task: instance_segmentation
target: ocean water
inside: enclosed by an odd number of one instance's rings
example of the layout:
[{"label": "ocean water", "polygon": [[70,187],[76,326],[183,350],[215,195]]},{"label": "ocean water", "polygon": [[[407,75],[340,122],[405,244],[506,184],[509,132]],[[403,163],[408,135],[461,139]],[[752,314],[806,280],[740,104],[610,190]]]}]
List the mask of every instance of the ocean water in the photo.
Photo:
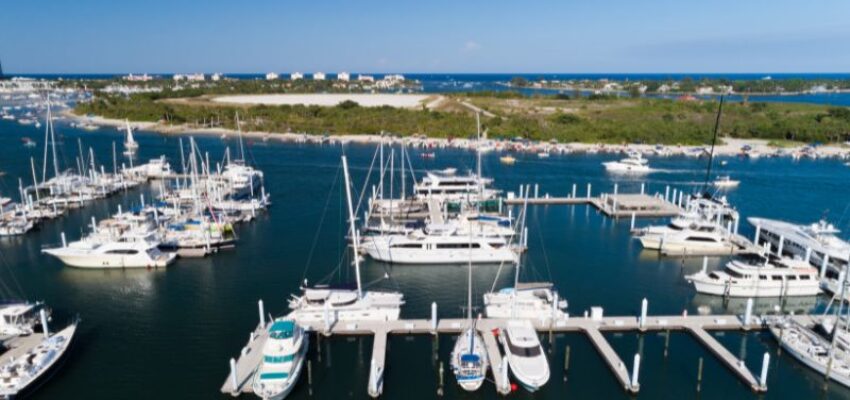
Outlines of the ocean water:
[{"label": "ocean water", "polygon": [[[77,314],[83,319],[76,345],[64,366],[32,398],[146,399],[151,398],[209,399],[230,397],[218,392],[228,372],[228,358],[236,356],[258,321],[256,301],[263,298],[267,311],[279,316],[286,312],[286,300],[304,279],[342,281],[353,279],[343,240],[345,225],[340,154],[348,154],[356,187],[362,187],[375,147],[369,145],[331,146],[247,141],[248,159],[266,173],[265,185],[275,205],[254,223],[238,226],[238,248],[202,260],[180,260],[164,271],[90,271],[69,268],[39,252],[43,246],[58,243],[61,231],[74,241],[94,215],[99,220],[139,202],[141,192],[149,199],[156,189],[147,187],[101,201],[44,225],[25,236],[0,240],[0,293],[47,302],[55,311],[55,326]],[[650,314],[696,313],[704,305],[716,312],[742,312],[743,302],[724,303],[721,299],[697,295],[682,277],[701,268],[700,259],[667,259],[643,250],[629,235],[629,221],[607,219],[588,206],[531,207],[528,216],[530,249],[520,273],[522,280],[552,280],[576,316],[595,305],[603,306],[607,315],[638,315],[642,298],[648,298]],[[768,333],[724,333],[717,336],[734,354],[742,354],[751,370],[759,370],[764,351],[772,353],[767,394],[757,397],[688,334],[672,333],[666,358],[664,336],[655,333],[607,335],[622,359],[629,362],[637,351],[643,355],[640,398],[659,399],[695,398],[698,358],[706,360],[700,398],[716,399],[793,398],[850,398],[850,391],[832,384],[824,386],[821,378],[781,353]],[[744,216],[760,216],[806,223],[826,216],[841,229],[849,227],[850,169],[837,160],[743,159],[729,157],[717,173],[730,174],[743,183],[727,195]],[[666,185],[691,192],[702,184],[705,160],[678,157],[650,159],[651,165],[660,170],[643,178],[620,178],[604,174],[601,164],[617,155],[554,155],[546,160],[520,153],[514,166],[501,165],[495,152],[484,157],[483,169],[503,191],[517,191],[520,184],[539,184],[539,194],[566,195],[574,182],[582,194],[590,182],[594,193],[610,190],[618,182],[620,192],[637,191],[644,182],[649,192],[663,192]],[[588,340],[578,333],[552,336],[540,335],[552,367],[552,380],[538,393],[515,392],[512,398],[628,398]],[[362,269],[369,287],[398,289],[405,293],[404,317],[427,318],[431,302],[438,302],[441,317],[461,317],[466,299],[466,269],[461,266],[414,267],[387,265],[368,261]],[[339,338],[313,340],[310,357],[313,368],[313,387],[302,378],[291,399],[365,399],[372,338]],[[454,338],[443,334],[436,340],[429,336],[390,337],[384,398],[435,399],[440,363],[446,364]],[[20,138],[29,137],[43,145],[43,131],[0,120],[0,195],[17,197],[18,181],[31,182],[30,157],[34,158],[40,176],[43,148],[23,148]],[[110,170],[112,143],[121,143],[121,134],[112,128],[88,133],[59,124],[61,164],[74,166],[78,140]],[[475,167],[474,153],[461,150],[439,151],[435,160],[422,159],[415,148],[409,152],[417,175],[427,169],[455,167],[462,171]],[[175,165],[179,164],[178,137],[140,131],[141,161],[164,153]],[[479,307],[483,292],[510,284],[513,268],[477,267],[474,276],[474,299]],[[500,399],[491,382],[474,394],[460,392],[446,367],[445,399]],[[784,304],[759,300],[756,309],[822,310],[826,298],[792,299]],[[220,161],[225,147],[237,144],[214,136],[197,136],[198,146]],[[570,371],[563,373],[565,347],[571,348]],[[710,267],[717,268],[726,260],[712,257]],[[753,229],[742,223],[742,231],[751,236]],[[639,226],[663,221],[639,220]]]}]

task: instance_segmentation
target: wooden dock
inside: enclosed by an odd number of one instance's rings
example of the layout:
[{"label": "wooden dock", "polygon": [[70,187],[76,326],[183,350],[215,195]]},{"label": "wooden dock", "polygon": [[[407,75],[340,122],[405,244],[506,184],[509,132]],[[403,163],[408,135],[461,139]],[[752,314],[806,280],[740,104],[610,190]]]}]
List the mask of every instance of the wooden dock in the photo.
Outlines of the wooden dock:
[{"label": "wooden dock", "polygon": [[[607,341],[603,333],[611,332],[682,331],[690,334],[743,382],[755,392],[766,391],[749,368],[711,335],[709,331],[758,330],[767,328],[762,320],[754,316],[724,315],[692,316],[684,315],[664,316],[653,316],[571,317],[552,319],[530,320],[538,332],[560,333],[567,332],[582,333],[587,336],[625,391],[636,394],[639,390],[636,376],[630,376],[630,371],[634,372],[635,365],[630,366],[625,363]],[[406,319],[393,321],[340,321],[329,325],[313,326],[301,324],[306,329],[326,336],[337,335],[374,335],[374,340],[367,391],[371,397],[379,397],[383,390],[388,335],[416,335],[459,334],[468,327],[468,319]],[[262,347],[267,337],[265,331],[258,326],[236,360],[231,362],[231,371],[221,388],[221,392],[235,395],[251,391],[251,377],[261,360]],[[481,319],[476,325],[483,337],[491,368],[491,374],[500,394],[509,394],[511,386],[507,372],[507,365],[494,332],[508,326],[509,319]],[[801,315],[792,317],[803,323],[811,325],[813,316]]]},{"label": "wooden dock", "polygon": [[[591,205],[607,216],[615,218],[629,218],[633,216],[637,218],[655,218],[676,216],[684,211],[681,207],[664,199],[662,195],[639,194],[604,194],[598,197],[546,197],[528,198],[528,205]],[[525,199],[519,198],[509,198],[504,201],[506,205],[521,205],[525,203]]]}]

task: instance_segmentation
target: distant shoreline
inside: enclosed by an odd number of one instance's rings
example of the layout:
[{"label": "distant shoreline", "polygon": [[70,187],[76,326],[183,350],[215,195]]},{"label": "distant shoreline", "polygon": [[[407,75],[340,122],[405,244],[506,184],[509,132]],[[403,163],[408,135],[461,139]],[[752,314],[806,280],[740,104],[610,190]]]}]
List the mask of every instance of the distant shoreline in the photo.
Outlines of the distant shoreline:
[{"label": "distant shoreline", "polygon": [[[273,140],[285,142],[297,142],[302,141],[319,143],[327,140],[332,142],[343,143],[377,144],[383,141],[387,143],[415,142],[425,148],[436,149],[448,147],[474,149],[476,145],[473,140],[458,138],[451,139],[428,137],[403,138],[370,134],[334,134],[329,136],[308,133],[249,131],[242,131],[243,137],[262,141]],[[546,142],[529,142],[530,151],[558,150],[551,148],[560,146],[578,152],[597,151],[601,149],[628,151],[651,152],[657,149],[673,152],[696,148],[706,148],[710,146],[635,144],[610,144],[574,142],[553,144]],[[215,135],[230,138],[240,134],[237,130],[226,128],[203,128],[184,125],[165,125],[153,122],[128,121],[137,129],[147,130],[167,135]],[[754,151],[762,155],[773,155],[780,147],[769,146],[771,140],[763,139],[740,139],[739,138],[722,138],[723,143],[715,145],[715,156],[736,156],[742,154],[741,147],[748,146]],[[93,123],[100,126],[118,127],[124,125],[126,121],[95,116],[89,117],[75,114],[71,108],[62,112],[63,116],[76,121]],[[818,153],[825,157],[843,157],[850,156],[850,149],[840,144],[826,144],[818,147]],[[802,144],[795,146],[783,147],[785,157],[803,149],[807,145]],[[489,140],[489,145],[506,142]]]}]

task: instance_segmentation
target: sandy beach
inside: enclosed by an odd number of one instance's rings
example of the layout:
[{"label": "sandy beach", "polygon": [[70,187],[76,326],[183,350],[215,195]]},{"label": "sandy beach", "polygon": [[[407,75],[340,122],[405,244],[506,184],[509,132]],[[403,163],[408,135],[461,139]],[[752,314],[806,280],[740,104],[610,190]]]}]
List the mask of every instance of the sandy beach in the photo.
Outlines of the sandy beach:
[{"label": "sandy beach", "polygon": [[411,94],[334,94],[322,93],[320,94],[274,94],[252,95],[221,96],[212,98],[212,102],[227,104],[250,105],[314,105],[331,107],[346,101],[352,101],[363,107],[379,107],[386,106],[402,108],[414,108],[422,106],[430,98],[435,98],[440,96]]}]

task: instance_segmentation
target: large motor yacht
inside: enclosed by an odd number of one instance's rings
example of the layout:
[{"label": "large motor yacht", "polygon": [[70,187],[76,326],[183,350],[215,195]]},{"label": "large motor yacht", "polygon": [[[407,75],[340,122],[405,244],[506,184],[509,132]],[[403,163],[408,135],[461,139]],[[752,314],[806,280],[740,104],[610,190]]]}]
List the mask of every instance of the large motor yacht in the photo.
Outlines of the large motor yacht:
[{"label": "large motor yacht", "polygon": [[513,320],[508,322],[508,326],[500,331],[499,339],[503,347],[510,370],[519,383],[530,392],[535,392],[548,382],[550,375],[549,365],[536,331],[529,320]]},{"label": "large motor yacht", "polygon": [[285,398],[292,390],[297,383],[303,368],[309,346],[309,335],[294,321],[286,319],[273,321],[269,326],[268,331],[269,336],[263,347],[262,361],[253,375],[252,387],[254,394],[265,400],[280,400]]},{"label": "large motor yacht", "polygon": [[644,159],[640,153],[631,153],[627,158],[616,161],[603,162],[603,164],[607,172],[636,174],[647,173],[652,171],[648,164],[648,160]]},{"label": "large motor yacht", "polygon": [[508,241],[500,237],[468,237],[452,235],[427,234],[421,231],[415,231],[405,235],[394,235],[374,236],[366,238],[363,245],[364,249],[373,259],[384,262],[399,264],[456,264],[470,262],[477,264],[488,264],[511,263],[515,262],[518,256],[510,246]]},{"label": "large motor yacht", "polygon": [[820,293],[820,287],[817,270],[804,261],[768,256],[751,254],[738,257],[727,263],[723,269],[711,272],[704,270],[685,277],[687,281],[693,283],[697,292],[714,295],[733,297],[775,297],[798,296],[814,296]]},{"label": "large motor yacht", "polygon": [[[831,267],[846,267],[850,253],[850,243],[838,237],[839,230],[824,220],[808,225],[800,225],[777,220],[751,217],[747,221],[756,227],[758,233],[757,238],[758,244],[769,243],[775,251],[782,249],[782,253],[808,260],[814,266],[821,267],[825,264]],[[779,245],[782,238],[783,244]]]}]

